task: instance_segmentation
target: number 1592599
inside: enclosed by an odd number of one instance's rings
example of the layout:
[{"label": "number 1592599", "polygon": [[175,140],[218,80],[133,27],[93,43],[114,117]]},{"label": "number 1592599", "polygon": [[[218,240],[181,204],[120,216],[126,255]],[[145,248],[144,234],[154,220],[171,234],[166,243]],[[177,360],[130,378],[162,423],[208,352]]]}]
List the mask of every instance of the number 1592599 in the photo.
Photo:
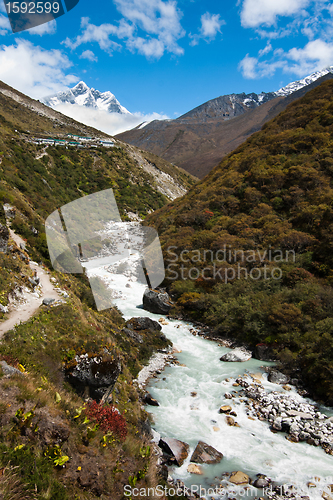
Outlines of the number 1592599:
[{"label": "number 1592599", "polygon": [[8,14],[12,13],[16,14],[20,13],[25,14],[25,13],[32,14],[40,14],[44,13],[49,14],[51,13],[56,14],[59,12],[60,7],[58,2],[16,2],[10,2],[6,4],[7,12]]}]

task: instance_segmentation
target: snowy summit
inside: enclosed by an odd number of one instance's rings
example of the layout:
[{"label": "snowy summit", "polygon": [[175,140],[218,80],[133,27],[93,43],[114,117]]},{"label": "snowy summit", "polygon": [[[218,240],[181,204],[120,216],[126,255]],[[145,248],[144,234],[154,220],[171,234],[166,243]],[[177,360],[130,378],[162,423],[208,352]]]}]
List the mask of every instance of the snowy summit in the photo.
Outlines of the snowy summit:
[{"label": "snowy summit", "polygon": [[76,104],[80,106],[106,111],[110,113],[114,113],[132,115],[126,108],[121,105],[114,95],[110,91],[102,92],[88,87],[85,82],[81,81],[72,88],[41,99],[41,102],[53,108],[61,104]]}]

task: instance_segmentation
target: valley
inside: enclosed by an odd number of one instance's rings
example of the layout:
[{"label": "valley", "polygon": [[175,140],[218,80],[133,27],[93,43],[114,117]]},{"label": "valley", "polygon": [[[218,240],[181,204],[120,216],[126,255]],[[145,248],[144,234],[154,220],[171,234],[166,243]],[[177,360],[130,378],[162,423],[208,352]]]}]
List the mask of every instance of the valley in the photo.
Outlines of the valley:
[{"label": "valley", "polygon": [[[124,499],[124,486],[147,488],[164,487],[163,500],[200,498],[191,491],[191,485],[224,486],[240,499],[242,487],[259,497],[264,484],[274,486],[270,499],[308,498],[329,500],[330,476],[332,453],[333,357],[332,260],[332,185],[333,85],[330,73],[286,96],[279,95],[222,123],[238,128],[239,137],[230,132],[230,147],[237,148],[223,156],[207,146],[215,166],[202,181],[160,157],[70,119],[0,83],[0,328],[1,402],[0,406],[1,494],[22,499]],[[134,272],[135,252],[116,266],[86,267],[87,274],[68,274],[52,269],[45,230],[45,219],[71,201],[112,188],[123,224],[141,224],[157,229],[162,248],[166,275],[157,292],[160,313],[144,309],[142,303],[146,288]],[[92,278],[119,288],[112,307],[98,312],[90,285]],[[215,449],[216,463],[195,462],[193,455],[199,443],[207,450]],[[28,315],[20,318],[15,304],[25,295],[36,300]],[[187,453],[181,464],[172,439],[183,443]],[[206,120],[208,142],[213,140],[214,134],[210,115]],[[181,495],[166,493],[170,487],[180,487]],[[187,148],[204,140],[202,131]],[[293,496],[282,484],[297,486]],[[148,381],[143,370],[151,363]],[[35,279],[41,277],[45,295]],[[187,127],[197,117],[187,116]],[[17,319],[9,325],[10,313]]]}]

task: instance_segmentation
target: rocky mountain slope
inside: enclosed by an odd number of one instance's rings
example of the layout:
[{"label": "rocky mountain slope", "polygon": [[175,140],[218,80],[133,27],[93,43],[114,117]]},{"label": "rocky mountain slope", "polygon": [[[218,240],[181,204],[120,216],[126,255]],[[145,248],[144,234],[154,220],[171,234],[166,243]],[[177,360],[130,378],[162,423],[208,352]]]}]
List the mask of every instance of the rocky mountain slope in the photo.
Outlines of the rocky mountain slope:
[{"label": "rocky mountain slope", "polygon": [[[0,84],[0,324],[4,325],[0,345],[0,468],[0,498],[31,499],[92,500],[96,498],[122,500],[125,486],[130,481],[149,487],[167,483],[151,447],[150,422],[143,406],[144,393],[132,382],[157,349],[168,349],[170,343],[160,331],[160,325],[152,320],[148,326],[143,320],[139,334],[135,325],[126,324],[116,307],[97,312],[88,279],[83,274],[73,275],[55,272],[50,263],[44,224],[46,217],[63,205],[85,195],[112,187],[123,221],[130,221],[132,217],[144,217],[194,184],[192,177],[148,153],[141,154],[136,148],[116,142],[114,147],[78,142],[71,146],[41,143],[35,138],[64,138],[68,134],[107,138],[105,134],[80,124],[27,97],[4,84]],[[8,313],[20,303],[26,313],[30,306],[29,297],[34,299],[34,315],[8,330]],[[45,298],[45,276],[49,277],[56,293]]]},{"label": "rocky mountain slope", "polygon": [[260,129],[264,123],[275,116],[285,108],[289,103],[325,80],[333,77],[333,68],[329,67],[321,72],[317,72],[302,80],[294,82],[276,92],[256,94],[234,94],[218,97],[207,102],[174,120],[155,121],[141,125],[132,130],[121,133],[117,137],[123,141],[154,153],[183,168],[197,177],[202,178],[227,154],[240,144],[254,132]]},{"label": "rocky mountain slope", "polygon": [[162,242],[167,274],[166,284],[184,315],[213,326],[217,335],[234,338],[249,344],[259,354],[265,352],[261,359],[278,358],[291,377],[301,378],[312,395],[329,404],[333,404],[333,387],[331,374],[333,369],[333,320],[332,297],[333,256],[332,239],[333,217],[333,168],[332,164],[333,124],[333,80],[327,80],[294,102],[229,155],[186,195],[149,216],[146,222],[158,230]]},{"label": "rocky mountain slope", "polygon": [[[108,135],[91,127],[86,126],[60,113],[0,82],[0,118],[3,125],[3,132],[2,141],[15,139],[17,146],[23,147],[24,151],[31,154],[35,158],[43,154],[45,147],[37,147],[31,142],[38,138],[67,139],[67,134],[104,139],[111,139]],[[142,153],[134,147],[116,141],[116,148],[107,151],[103,148],[109,167],[114,172],[106,183],[110,184],[112,175],[117,178],[121,176],[121,172],[116,171],[126,164],[121,161],[118,166],[110,159],[115,156],[127,158],[126,169],[131,180],[131,185],[149,185],[149,189],[156,192],[160,196],[172,199],[185,193],[189,186],[196,180],[186,172],[153,155],[144,152]],[[92,162],[96,165],[104,164],[99,151],[90,149],[82,149],[78,151],[74,148],[65,151],[69,157],[74,157],[78,159],[78,165],[83,161]],[[128,210],[136,212],[140,211],[145,202],[140,200],[136,211],[134,199],[132,205]],[[4,144],[1,148],[4,155],[3,164],[7,163],[5,152],[7,148]],[[52,172],[45,172],[44,180],[49,182],[48,175],[52,176]],[[45,163],[50,157],[47,153],[41,161]],[[56,148],[50,148],[46,150],[54,152],[61,151]],[[76,197],[80,190],[76,188],[77,193],[71,195]],[[153,208],[147,205],[147,211]],[[76,175],[80,175],[79,167]],[[37,179],[39,174],[35,173]]]},{"label": "rocky mountain slope", "polygon": [[89,88],[82,80],[76,85],[70,89],[56,93],[56,94],[42,98],[41,100],[46,106],[54,107],[60,104],[76,104],[84,107],[102,110],[112,113],[125,114],[131,114],[126,108],[121,105],[114,95],[110,91],[102,92],[92,88]]}]

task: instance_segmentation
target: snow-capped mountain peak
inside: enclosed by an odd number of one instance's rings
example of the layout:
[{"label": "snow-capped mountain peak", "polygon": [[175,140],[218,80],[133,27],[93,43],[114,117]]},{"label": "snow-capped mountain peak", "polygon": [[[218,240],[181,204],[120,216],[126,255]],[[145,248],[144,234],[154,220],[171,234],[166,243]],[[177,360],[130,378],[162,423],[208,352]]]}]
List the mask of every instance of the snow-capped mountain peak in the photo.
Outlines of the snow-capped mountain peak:
[{"label": "snow-capped mountain peak", "polygon": [[282,88],[275,92],[276,96],[281,96],[285,97],[298,90],[312,83],[328,73],[333,73],[333,66],[329,66],[320,71],[315,72],[308,76],[300,80],[295,81],[290,83],[286,86]]},{"label": "snow-capped mountain peak", "polygon": [[85,82],[81,81],[69,90],[62,91],[50,96],[45,97],[41,101],[45,104],[53,108],[61,104],[74,104],[85,107],[102,110],[112,113],[125,114],[131,114],[125,107],[121,105],[114,95],[109,91],[101,92],[93,88],[89,88]]}]

